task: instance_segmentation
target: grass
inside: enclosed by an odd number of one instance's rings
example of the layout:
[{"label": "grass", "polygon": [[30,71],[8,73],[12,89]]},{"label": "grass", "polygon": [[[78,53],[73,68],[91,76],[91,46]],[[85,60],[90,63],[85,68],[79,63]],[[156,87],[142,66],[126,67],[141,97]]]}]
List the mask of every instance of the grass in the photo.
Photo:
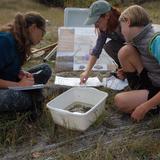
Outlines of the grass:
[{"label": "grass", "polygon": [[[48,110],[44,110],[42,117],[37,120],[37,122],[32,124],[28,123],[28,117],[30,113],[22,114],[10,113],[12,114],[1,114],[0,117],[0,151],[3,151],[4,147],[11,146],[15,146],[22,143],[27,142],[32,146],[32,145],[37,143],[36,137],[40,134],[48,138],[49,139],[53,139],[54,133],[54,124],[51,117],[50,113],[48,113]],[[47,24],[47,33],[44,38],[40,45],[37,46],[37,48],[53,43],[57,41],[57,34],[58,28],[59,26],[63,26],[63,9],[59,8],[54,8],[50,7],[50,8],[41,4],[37,3],[32,0],[20,0],[22,1],[14,0],[1,0],[0,3],[0,26],[1,26],[13,20],[14,17],[17,12],[22,12],[22,13],[30,11],[36,11],[38,12],[47,19],[48,23]],[[26,68],[29,66],[34,66],[31,62]]]},{"label": "grass", "polygon": [[40,47],[41,47],[47,44],[53,43],[57,41],[57,34],[58,28],[59,26],[63,26],[63,21],[64,13],[63,9],[59,8],[48,7],[38,3],[32,0],[20,0],[22,1],[14,0],[1,0],[0,3],[0,14],[1,12],[0,21],[0,26],[1,26],[13,20],[13,19],[17,12],[21,12],[24,13],[30,11],[34,11],[38,12],[47,19],[48,23],[47,27],[47,31],[48,31],[44,38],[44,42],[43,40],[40,45],[37,46]]},{"label": "grass", "polygon": [[[42,115],[36,122],[32,123],[27,120],[30,113],[20,114],[0,114],[0,150],[1,154],[4,154],[4,149],[8,147],[17,148],[15,147],[23,144],[25,144],[31,148],[39,143],[39,138],[41,138],[41,141],[45,143],[50,144],[68,139],[77,135],[81,135],[81,133],[74,132],[61,127],[57,127],[53,122],[49,111],[45,108]],[[109,160],[118,159],[127,159],[131,160],[138,159],[160,159],[160,145],[159,141],[151,137],[146,137],[134,139],[128,139],[128,141],[124,142],[123,141],[117,142],[116,141],[111,144],[107,146],[106,145],[102,146],[101,137],[97,137],[99,141],[96,146],[96,147],[86,152],[82,152],[75,155],[66,155],[59,154],[62,160],[92,160],[98,160],[105,159]],[[57,41],[57,31],[59,26],[63,26],[63,9],[59,8],[50,8],[41,4],[37,3],[32,0],[20,0],[22,1],[14,0],[0,0],[0,26],[12,20],[17,12],[36,11],[40,12],[47,20],[48,18],[47,32],[41,44],[37,46],[37,48],[53,43]],[[143,4],[151,16],[154,23],[160,23],[158,6],[160,5],[160,2],[156,1],[151,2]],[[160,128],[160,118],[154,118],[151,122],[148,127],[149,129]],[[109,92],[110,96],[106,104],[106,108],[113,106],[113,99],[115,92],[105,89],[105,91]],[[96,127],[102,124],[105,118],[105,116],[110,114],[106,112],[100,117],[92,127]],[[108,117],[106,123],[110,124],[110,128],[114,128],[114,123],[113,125]],[[32,61],[27,65],[31,66],[33,65]],[[124,8],[122,6],[121,10]]]},{"label": "grass", "polygon": [[[118,141],[116,140],[109,144],[104,144],[103,141],[103,137],[101,136],[98,141],[95,147],[86,151],[83,151],[77,154],[67,154],[59,153],[59,157],[58,160],[121,160],[119,159],[126,160],[158,160],[160,157],[160,153],[159,149],[160,147],[159,138],[155,138],[148,136],[139,137],[134,139],[126,139],[125,141],[123,140]],[[54,160],[51,158],[52,156],[51,154],[50,156],[51,160]]]},{"label": "grass", "polygon": [[49,24],[55,26],[52,28],[57,27],[63,25],[63,9],[57,8],[48,7],[33,1],[34,0],[20,0],[22,1],[14,0],[1,0],[0,5],[1,15],[0,19],[0,23],[1,25],[6,23],[10,21],[14,18],[14,16],[17,12],[21,12],[36,11],[41,13],[45,18],[49,20]]},{"label": "grass", "polygon": [[154,24],[155,23],[160,24],[159,12],[159,8],[158,7],[156,7],[160,5],[160,2],[157,0],[158,1],[154,1],[150,3],[147,3],[143,4],[143,7],[146,8],[146,9],[150,16]]}]

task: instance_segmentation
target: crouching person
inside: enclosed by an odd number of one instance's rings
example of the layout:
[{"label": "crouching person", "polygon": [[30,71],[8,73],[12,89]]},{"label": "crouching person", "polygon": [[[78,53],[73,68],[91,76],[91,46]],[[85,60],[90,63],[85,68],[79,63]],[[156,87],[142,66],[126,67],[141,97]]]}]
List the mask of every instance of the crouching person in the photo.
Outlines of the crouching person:
[{"label": "crouching person", "polygon": [[160,104],[160,58],[160,50],[158,49],[160,45],[160,34],[156,33],[151,23],[148,15],[146,11],[142,7],[137,5],[133,5],[124,10],[121,15],[119,19],[121,27],[121,31],[124,36],[127,43],[118,53],[120,63],[123,69],[124,74],[128,80],[131,91],[125,92],[120,93],[115,96],[115,105],[123,112],[130,113],[132,118],[137,121],[139,121],[143,119],[147,112],[155,112],[160,109],[156,107]]}]

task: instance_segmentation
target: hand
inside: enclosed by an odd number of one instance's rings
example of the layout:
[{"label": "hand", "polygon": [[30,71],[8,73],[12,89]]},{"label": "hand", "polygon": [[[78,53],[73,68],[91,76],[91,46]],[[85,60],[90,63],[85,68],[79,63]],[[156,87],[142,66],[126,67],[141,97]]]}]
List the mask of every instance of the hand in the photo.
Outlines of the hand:
[{"label": "hand", "polygon": [[147,112],[149,111],[147,106],[144,104],[139,105],[132,113],[131,116],[132,119],[138,122],[143,119]]},{"label": "hand", "polygon": [[121,68],[117,70],[116,73],[118,78],[122,80],[126,79],[125,78],[125,74],[122,68]]},{"label": "hand", "polygon": [[89,75],[87,71],[84,71],[80,76],[80,84],[82,84],[86,83],[87,80]]},{"label": "hand", "polygon": [[30,86],[34,85],[35,81],[34,83],[34,78],[33,77],[29,78],[28,78],[25,76],[19,81],[18,86]]},{"label": "hand", "polygon": [[22,70],[20,71],[18,76],[20,80],[22,80],[24,76],[28,78],[33,78],[33,75],[30,73],[26,71]]}]

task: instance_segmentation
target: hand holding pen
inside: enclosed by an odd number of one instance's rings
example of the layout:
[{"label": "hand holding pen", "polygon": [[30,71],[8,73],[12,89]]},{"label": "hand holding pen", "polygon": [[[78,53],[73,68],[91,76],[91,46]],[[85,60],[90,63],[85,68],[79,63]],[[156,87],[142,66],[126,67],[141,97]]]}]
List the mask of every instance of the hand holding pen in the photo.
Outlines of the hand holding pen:
[{"label": "hand holding pen", "polygon": [[34,77],[31,75],[33,74],[26,71],[22,70],[20,71],[18,76],[21,81],[24,77],[30,78]]}]

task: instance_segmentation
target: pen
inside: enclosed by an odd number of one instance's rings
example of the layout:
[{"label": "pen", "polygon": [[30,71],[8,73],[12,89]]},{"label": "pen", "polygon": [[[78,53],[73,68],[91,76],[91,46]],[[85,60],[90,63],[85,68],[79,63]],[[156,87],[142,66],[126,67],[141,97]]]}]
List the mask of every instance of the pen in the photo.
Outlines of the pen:
[{"label": "pen", "polygon": [[42,70],[39,70],[39,71],[32,73],[32,75],[36,75],[42,72]]}]

